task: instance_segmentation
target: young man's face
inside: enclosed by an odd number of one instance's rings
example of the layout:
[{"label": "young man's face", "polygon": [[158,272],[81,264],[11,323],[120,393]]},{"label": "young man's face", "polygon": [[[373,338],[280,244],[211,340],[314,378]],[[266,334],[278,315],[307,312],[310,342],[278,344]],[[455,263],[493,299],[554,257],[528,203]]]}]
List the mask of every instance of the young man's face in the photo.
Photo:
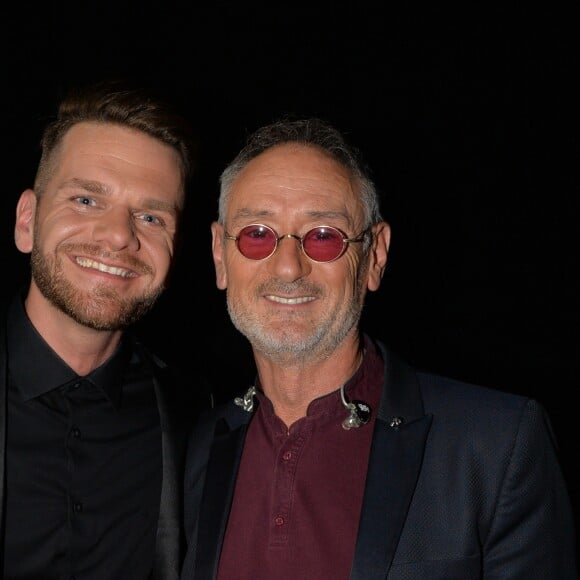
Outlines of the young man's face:
[{"label": "young man's face", "polygon": [[178,154],[168,146],[145,134],[115,125],[83,122],[72,127],[63,139],[45,188],[38,201],[32,190],[24,191],[18,204],[15,237],[18,248],[24,252],[31,252],[32,282],[29,300],[49,302],[83,325],[96,329],[107,330],[122,328],[138,319],[150,309],[162,291],[172,261],[179,212],[183,205],[183,187]]}]

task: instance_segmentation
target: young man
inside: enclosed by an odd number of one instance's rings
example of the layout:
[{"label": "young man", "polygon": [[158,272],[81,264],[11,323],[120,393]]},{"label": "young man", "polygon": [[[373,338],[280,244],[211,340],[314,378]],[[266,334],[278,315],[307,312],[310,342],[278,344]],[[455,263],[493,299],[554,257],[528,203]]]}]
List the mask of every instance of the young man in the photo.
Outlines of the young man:
[{"label": "young man", "polygon": [[547,417],[538,403],[528,398],[463,383],[416,370],[358,328],[366,292],[378,290],[387,261],[391,230],[380,214],[376,190],[358,155],[335,129],[320,120],[280,121],[258,130],[222,175],[218,222],[212,223],[213,253],[218,288],[227,290],[227,307],[234,325],[251,342],[257,370],[256,383],[242,396],[204,415],[193,435],[186,466],[185,507],[188,548],[182,580],[411,579],[439,580],[489,578],[540,580],[577,578],[572,511]]},{"label": "young man", "polygon": [[6,580],[47,578],[112,579],[176,578],[181,557],[181,462],[189,416],[181,415],[180,387],[170,370],[126,330],[152,308],[165,286],[172,262],[191,166],[189,131],[186,121],[147,92],[113,83],[100,83],[70,93],[60,105],[55,119],[47,125],[42,138],[42,154],[34,185],[22,193],[16,207],[15,242],[20,252],[32,254],[30,286],[13,300],[0,324],[0,473],[1,569]]}]

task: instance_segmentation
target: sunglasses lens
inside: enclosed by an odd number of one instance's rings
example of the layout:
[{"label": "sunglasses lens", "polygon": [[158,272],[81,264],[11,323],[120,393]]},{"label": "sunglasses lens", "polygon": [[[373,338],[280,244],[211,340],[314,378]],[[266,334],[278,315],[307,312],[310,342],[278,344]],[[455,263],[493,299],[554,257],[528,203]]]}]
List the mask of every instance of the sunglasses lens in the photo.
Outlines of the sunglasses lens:
[{"label": "sunglasses lens", "polygon": [[327,227],[318,227],[313,229],[306,233],[302,242],[305,253],[313,260],[317,262],[327,262],[332,261],[341,256],[345,249],[344,236],[340,231],[334,228],[326,226]]},{"label": "sunglasses lens", "polygon": [[277,240],[275,233],[270,229],[262,225],[251,225],[243,228],[238,235],[237,244],[239,250],[246,258],[254,260],[261,260],[272,254],[276,246]]}]

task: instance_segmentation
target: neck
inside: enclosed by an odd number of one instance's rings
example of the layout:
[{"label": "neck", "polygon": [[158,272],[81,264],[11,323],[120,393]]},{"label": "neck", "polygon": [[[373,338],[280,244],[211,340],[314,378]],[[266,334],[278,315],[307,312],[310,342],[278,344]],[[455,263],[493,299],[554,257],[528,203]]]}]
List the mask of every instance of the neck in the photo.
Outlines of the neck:
[{"label": "neck", "polygon": [[299,362],[283,366],[260,353],[255,353],[256,363],[261,386],[265,394],[272,402],[276,415],[288,426],[306,415],[308,407],[313,400],[339,389],[356,371],[362,362],[364,353],[357,339],[349,342],[345,341],[331,356],[319,361],[306,364]]},{"label": "neck", "polygon": [[26,312],[32,324],[45,341],[60,358],[73,370],[80,376],[85,376],[104,362],[113,354],[122,336],[122,330],[110,331],[102,331],[89,328],[80,324],[58,309],[44,299],[41,304],[33,295],[29,294],[25,302]]}]

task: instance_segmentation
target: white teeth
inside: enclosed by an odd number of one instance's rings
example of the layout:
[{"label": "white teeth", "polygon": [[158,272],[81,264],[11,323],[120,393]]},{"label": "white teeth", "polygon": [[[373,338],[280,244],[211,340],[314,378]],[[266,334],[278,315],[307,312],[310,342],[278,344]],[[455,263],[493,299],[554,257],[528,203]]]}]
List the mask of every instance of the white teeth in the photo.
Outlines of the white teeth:
[{"label": "white teeth", "polygon": [[121,268],[116,267],[108,266],[100,262],[95,261],[87,258],[77,257],[76,262],[83,267],[95,269],[102,272],[107,273],[125,278],[128,278],[133,276],[132,272]]},{"label": "white teeth", "polygon": [[283,304],[299,304],[309,302],[316,299],[312,297],[287,298],[271,295],[266,296],[269,300]]}]

